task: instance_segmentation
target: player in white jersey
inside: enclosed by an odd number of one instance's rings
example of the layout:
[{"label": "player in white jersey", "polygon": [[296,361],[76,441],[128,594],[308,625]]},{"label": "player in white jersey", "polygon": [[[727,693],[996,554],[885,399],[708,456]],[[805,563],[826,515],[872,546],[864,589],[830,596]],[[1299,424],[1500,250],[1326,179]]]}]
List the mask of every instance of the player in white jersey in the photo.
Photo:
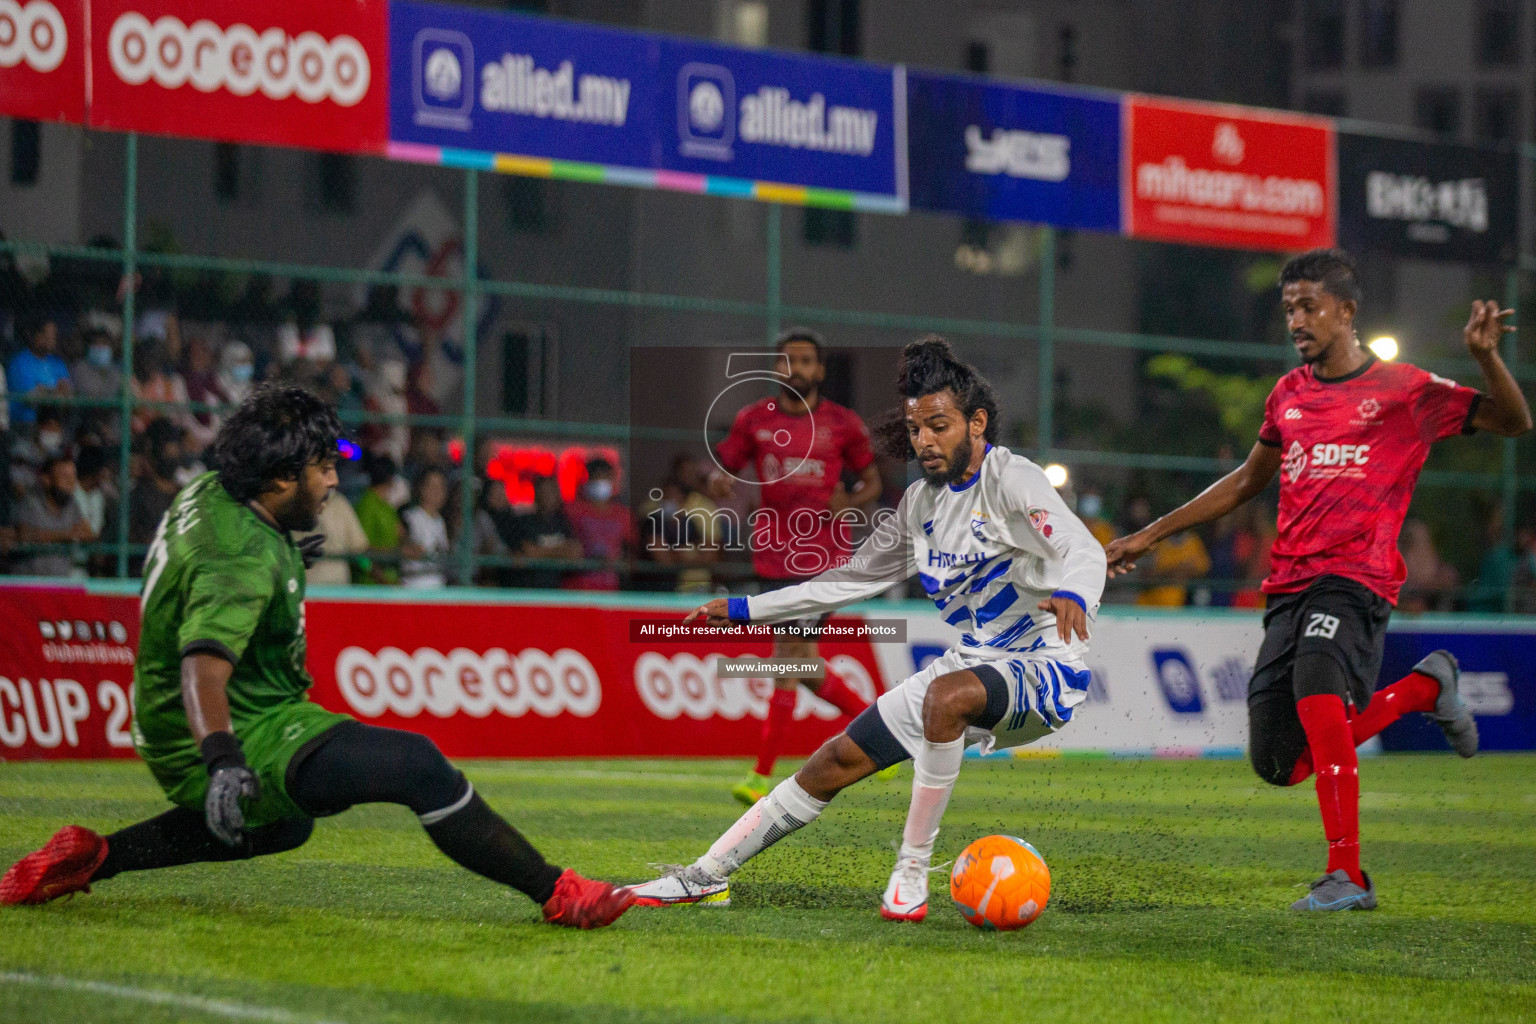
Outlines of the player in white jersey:
[{"label": "player in white jersey", "polygon": [[980,741],[984,751],[1022,745],[1063,727],[1086,695],[1090,677],[1082,659],[1105,579],[1105,551],[1031,461],[994,444],[998,415],[990,387],[973,368],[957,361],[947,341],[932,335],[906,347],[897,384],[904,401],[905,438],[895,438],[921,464],[923,479],[908,487],[895,514],[884,520],[844,566],[796,586],[749,598],[716,599],[690,613],[718,626],[740,621],[770,622],[811,616],[875,596],[916,573],[945,620],[963,631],[961,641],[923,670],[894,687],[815,753],[802,769],[753,806],[694,864],[670,870],[663,878],[634,887],[638,905],[729,902],[728,876],[763,849],[816,818],[840,790],[910,756],[916,762],[913,794],[897,862],[882,902],[882,917],[919,922],[926,916],[930,862],[942,815],[957,779],[966,742]]}]

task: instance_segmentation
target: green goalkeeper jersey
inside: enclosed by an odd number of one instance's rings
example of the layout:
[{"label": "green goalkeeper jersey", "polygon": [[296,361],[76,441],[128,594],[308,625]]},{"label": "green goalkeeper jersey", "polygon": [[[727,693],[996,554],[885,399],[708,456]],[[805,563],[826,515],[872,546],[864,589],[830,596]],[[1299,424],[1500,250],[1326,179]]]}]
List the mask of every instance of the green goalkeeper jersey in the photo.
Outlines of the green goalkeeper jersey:
[{"label": "green goalkeeper jersey", "polygon": [[197,753],[183,706],[180,682],[181,659],[188,654],[206,652],[224,657],[236,665],[226,690],[235,733],[276,707],[304,701],[312,680],[305,668],[304,567],[301,553],[289,538],[225,491],[215,472],[199,475],[178,494],[154,536],[144,566],[140,636],[135,671],[135,741],[141,755],[150,762],[196,763]]}]

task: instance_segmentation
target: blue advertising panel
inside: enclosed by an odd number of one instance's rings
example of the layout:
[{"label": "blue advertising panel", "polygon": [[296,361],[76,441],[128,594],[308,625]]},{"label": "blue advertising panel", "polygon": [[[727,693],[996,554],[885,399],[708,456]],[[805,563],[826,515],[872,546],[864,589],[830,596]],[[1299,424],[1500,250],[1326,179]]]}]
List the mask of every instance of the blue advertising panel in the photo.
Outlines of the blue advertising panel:
[{"label": "blue advertising panel", "polygon": [[390,4],[390,140],[397,143],[608,164],[649,166],[656,108],[655,40],[639,34],[452,6],[396,1]]},{"label": "blue advertising panel", "polygon": [[388,153],[395,158],[567,178],[894,212],[905,210],[902,70],[889,66],[741,49],[638,32],[609,29],[510,14],[396,0],[390,4],[390,104]]},{"label": "blue advertising panel", "polygon": [[903,195],[900,147],[903,136],[899,69],[865,63],[742,49],[675,39],[661,40],[658,85],[665,95],[657,122],[662,134],[660,165],[675,171],[890,196]]},{"label": "blue advertising panel", "polygon": [[[1411,672],[1413,665],[1433,650],[1444,648],[1456,656],[1461,666],[1460,691],[1477,718],[1481,750],[1536,750],[1536,625],[1524,624],[1461,629],[1445,626],[1389,630],[1387,637],[1380,685],[1387,685]],[[1447,750],[1446,741],[1437,725],[1422,715],[1407,715],[1381,733],[1382,747],[1387,750]]]},{"label": "blue advertising panel", "polygon": [[995,220],[1012,220],[1112,232],[1121,229],[1121,104],[1118,100],[994,82],[976,77],[909,71],[907,77],[908,151],[911,207]]}]

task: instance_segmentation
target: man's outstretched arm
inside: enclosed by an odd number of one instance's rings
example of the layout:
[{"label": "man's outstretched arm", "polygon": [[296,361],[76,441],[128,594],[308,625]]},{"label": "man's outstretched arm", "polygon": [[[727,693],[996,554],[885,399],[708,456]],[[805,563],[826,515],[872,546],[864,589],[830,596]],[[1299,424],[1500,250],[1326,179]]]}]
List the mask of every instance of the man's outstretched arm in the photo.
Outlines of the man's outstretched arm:
[{"label": "man's outstretched arm", "polygon": [[1470,354],[1479,365],[1485,378],[1486,391],[1471,421],[1473,427],[1506,437],[1519,436],[1532,428],[1532,415],[1525,396],[1499,354],[1498,345],[1503,335],[1516,330],[1502,321],[1514,313],[1513,309],[1500,310],[1496,302],[1474,301],[1469,321],[1464,329],[1464,339]]},{"label": "man's outstretched arm", "polygon": [[1222,517],[1263,491],[1274,478],[1281,466],[1282,456],[1279,447],[1257,442],[1242,465],[1217,481],[1193,499],[1139,531],[1111,542],[1106,549],[1108,574],[1111,578],[1133,570],[1137,559],[1159,541],[1193,527]]}]

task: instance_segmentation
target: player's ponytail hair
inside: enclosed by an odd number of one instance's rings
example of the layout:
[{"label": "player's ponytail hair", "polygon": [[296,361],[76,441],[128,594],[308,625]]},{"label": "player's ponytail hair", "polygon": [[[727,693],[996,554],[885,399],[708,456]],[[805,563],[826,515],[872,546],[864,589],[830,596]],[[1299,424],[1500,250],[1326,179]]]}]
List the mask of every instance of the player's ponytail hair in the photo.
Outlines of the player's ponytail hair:
[{"label": "player's ponytail hair", "polygon": [[335,409],[313,393],[293,385],[265,384],[257,387],[223,424],[207,453],[208,464],[219,473],[220,482],[235,500],[244,503],[259,497],[275,481],[297,478],[304,467],[318,459],[335,458],[342,431]]},{"label": "player's ponytail hair", "polygon": [[[996,399],[990,384],[973,367],[957,359],[950,342],[937,334],[930,334],[908,344],[904,348],[896,379],[897,392],[903,399],[918,398],[948,390],[952,393],[955,403],[969,419],[978,409],[987,411],[987,423],[984,433],[985,441],[996,443],[999,423]],[[898,409],[880,419],[875,428],[875,437],[882,454],[905,461],[915,457],[906,429],[904,409]]]}]

